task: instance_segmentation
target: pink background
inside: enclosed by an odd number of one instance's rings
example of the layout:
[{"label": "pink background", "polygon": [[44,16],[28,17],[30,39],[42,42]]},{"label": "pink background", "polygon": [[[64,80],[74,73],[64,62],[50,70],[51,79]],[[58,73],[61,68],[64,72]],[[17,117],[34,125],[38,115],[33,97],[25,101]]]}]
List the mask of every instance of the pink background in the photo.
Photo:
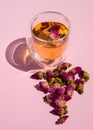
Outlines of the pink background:
[{"label": "pink background", "polygon": [[[0,130],[44,130],[83,130],[93,129],[93,79],[93,40],[93,0],[0,0]],[[29,76],[31,75],[29,71],[23,71],[9,64],[5,57],[6,49],[11,42],[19,38],[22,38],[26,36],[26,34],[29,22],[35,14],[47,10],[57,11],[63,13],[69,17],[71,21],[71,31],[69,45],[67,52],[67,61],[71,62],[74,66],[78,66],[76,65],[82,66],[85,70],[89,72],[91,77],[88,83],[86,83],[85,88],[84,94],[81,96],[76,93],[75,92],[72,100],[68,102],[69,118],[63,125],[56,126],[55,123],[57,117],[53,115],[49,114],[51,107],[44,103],[42,97],[43,99],[44,94],[38,91],[33,87],[36,83],[36,81],[30,79]]]}]

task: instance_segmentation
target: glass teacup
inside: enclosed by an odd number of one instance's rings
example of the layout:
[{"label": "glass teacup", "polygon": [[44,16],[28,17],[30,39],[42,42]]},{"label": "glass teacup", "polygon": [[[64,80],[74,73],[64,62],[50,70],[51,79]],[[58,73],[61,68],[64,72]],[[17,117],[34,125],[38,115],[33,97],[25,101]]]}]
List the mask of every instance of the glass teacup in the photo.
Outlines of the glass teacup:
[{"label": "glass teacup", "polygon": [[67,48],[68,44],[68,38],[70,31],[70,23],[68,18],[63,14],[56,12],[51,11],[47,11],[38,14],[33,18],[31,23],[30,23],[28,35],[26,38],[29,51],[31,56],[38,64],[44,68],[48,68],[50,67],[52,68],[63,62],[64,58],[64,54]]}]

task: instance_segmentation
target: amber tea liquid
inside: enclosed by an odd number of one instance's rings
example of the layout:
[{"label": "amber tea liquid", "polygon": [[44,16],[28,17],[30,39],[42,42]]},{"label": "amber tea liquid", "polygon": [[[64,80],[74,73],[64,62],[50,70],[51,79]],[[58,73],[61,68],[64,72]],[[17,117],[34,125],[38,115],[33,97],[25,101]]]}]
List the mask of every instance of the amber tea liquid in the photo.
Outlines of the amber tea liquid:
[{"label": "amber tea liquid", "polygon": [[37,24],[33,29],[32,31],[34,36],[35,37],[31,40],[33,40],[33,46],[35,50],[36,53],[41,57],[46,60],[53,60],[60,57],[62,54],[63,56],[63,54],[67,47],[67,40],[68,40],[66,36],[68,35],[69,31],[68,29],[64,24],[56,22],[44,22]]}]

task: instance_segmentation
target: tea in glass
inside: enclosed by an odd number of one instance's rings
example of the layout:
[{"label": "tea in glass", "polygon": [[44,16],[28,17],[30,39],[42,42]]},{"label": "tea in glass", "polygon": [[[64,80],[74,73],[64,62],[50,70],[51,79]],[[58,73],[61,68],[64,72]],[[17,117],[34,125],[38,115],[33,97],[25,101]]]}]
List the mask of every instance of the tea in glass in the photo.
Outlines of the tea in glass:
[{"label": "tea in glass", "polygon": [[[66,42],[67,42],[66,38],[62,41],[60,41],[60,39],[66,37],[66,34],[67,36],[69,31],[68,28],[66,26],[61,23],[55,22],[44,22],[37,24],[33,29],[33,33],[38,39],[34,39],[33,40],[33,46],[38,55],[41,55],[39,56],[46,60],[55,60],[55,59],[60,57],[64,52],[66,50],[67,46]],[[43,41],[39,41],[40,38],[42,40],[44,40],[44,43]]]},{"label": "tea in glass", "polygon": [[66,50],[68,43],[68,37],[70,30],[70,26],[68,18],[64,15],[60,13],[56,12],[48,11],[47,12],[43,12],[39,14],[34,17],[30,26],[30,31],[29,35],[27,39],[27,42],[30,53],[34,60],[42,66],[45,67],[52,67],[58,65],[63,59],[63,55]]}]

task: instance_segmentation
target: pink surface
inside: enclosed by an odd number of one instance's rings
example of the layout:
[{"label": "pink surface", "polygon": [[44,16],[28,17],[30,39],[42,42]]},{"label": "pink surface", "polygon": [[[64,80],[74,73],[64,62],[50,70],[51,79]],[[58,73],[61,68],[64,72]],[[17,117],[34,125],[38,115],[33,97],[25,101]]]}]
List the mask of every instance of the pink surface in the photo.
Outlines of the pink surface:
[{"label": "pink surface", "polygon": [[[71,130],[84,130],[93,129],[93,87],[92,83],[93,75],[93,55],[93,13],[92,15],[93,9],[93,0],[48,0],[14,0],[16,1],[10,0],[0,0],[0,130],[38,130],[36,129],[43,130]],[[68,120],[62,125],[56,126],[55,123],[57,117],[53,115],[49,114],[51,107],[44,103],[42,98],[44,95],[43,93],[39,92],[33,87],[36,83],[36,81],[30,79],[29,77],[31,74],[29,71],[26,71],[26,67],[21,61],[20,64],[22,65],[15,65],[13,61],[11,61],[12,57],[13,49],[11,42],[17,39],[25,37],[27,30],[29,22],[34,15],[38,13],[47,10],[57,11],[63,13],[69,17],[71,21],[71,31],[69,45],[67,52],[67,61],[72,62],[73,66],[77,66],[77,65],[81,66],[90,73],[90,79],[88,83],[86,83],[85,88],[84,94],[81,96],[76,93],[75,92],[73,98],[68,104],[69,116],[70,116]],[[6,48],[8,52],[7,57],[5,56]],[[28,62],[28,70],[30,69]],[[20,59],[17,59],[19,64]]]}]

